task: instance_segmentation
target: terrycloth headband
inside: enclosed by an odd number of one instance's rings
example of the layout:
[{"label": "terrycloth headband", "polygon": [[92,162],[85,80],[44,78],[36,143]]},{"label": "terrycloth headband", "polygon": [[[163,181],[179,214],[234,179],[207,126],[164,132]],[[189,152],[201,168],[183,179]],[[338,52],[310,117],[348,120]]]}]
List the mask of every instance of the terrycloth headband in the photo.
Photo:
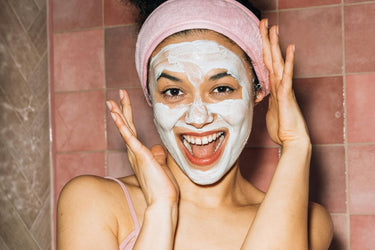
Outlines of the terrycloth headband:
[{"label": "terrycloth headband", "polygon": [[151,103],[147,87],[147,81],[148,61],[155,48],[166,38],[180,31],[194,29],[208,29],[222,34],[234,41],[250,58],[255,71],[262,88],[265,97],[269,92],[269,80],[268,71],[265,66],[263,61],[262,42],[259,30],[259,20],[250,10],[233,0],[168,0],[152,12],[145,22],[140,31],[136,45],[135,58],[136,68],[147,100],[150,105]]}]

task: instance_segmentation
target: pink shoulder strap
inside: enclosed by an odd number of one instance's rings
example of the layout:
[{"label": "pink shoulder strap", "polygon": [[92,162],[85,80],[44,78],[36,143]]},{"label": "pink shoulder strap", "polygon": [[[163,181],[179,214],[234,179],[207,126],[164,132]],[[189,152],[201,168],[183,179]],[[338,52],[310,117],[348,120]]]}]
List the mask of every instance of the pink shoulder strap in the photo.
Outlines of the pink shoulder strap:
[{"label": "pink shoulder strap", "polygon": [[140,225],[137,217],[136,214],[130,195],[124,183],[117,179],[112,177],[107,177],[105,178],[113,180],[116,182],[120,185],[125,195],[125,197],[127,201],[134,225],[134,229],[125,239],[121,244],[119,248],[120,249],[132,249],[133,246],[138,235],[140,229]]}]

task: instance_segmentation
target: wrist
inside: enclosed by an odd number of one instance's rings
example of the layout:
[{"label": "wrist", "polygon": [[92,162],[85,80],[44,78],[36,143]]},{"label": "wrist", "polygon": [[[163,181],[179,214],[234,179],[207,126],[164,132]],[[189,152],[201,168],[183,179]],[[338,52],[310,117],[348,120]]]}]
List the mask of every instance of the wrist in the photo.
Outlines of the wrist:
[{"label": "wrist", "polygon": [[170,218],[174,219],[177,218],[178,209],[178,205],[177,203],[163,202],[156,202],[152,204],[151,204],[146,208],[145,213],[146,216],[152,216],[157,215],[159,218],[162,217],[166,219]]}]

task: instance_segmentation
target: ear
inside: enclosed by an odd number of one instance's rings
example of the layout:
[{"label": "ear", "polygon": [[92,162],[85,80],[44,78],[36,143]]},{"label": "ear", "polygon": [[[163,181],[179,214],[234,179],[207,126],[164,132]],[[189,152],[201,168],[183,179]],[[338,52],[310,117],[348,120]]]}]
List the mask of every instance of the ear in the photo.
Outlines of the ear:
[{"label": "ear", "polygon": [[256,105],[262,101],[265,97],[264,92],[262,91],[258,91],[255,96],[254,100],[254,104]]}]

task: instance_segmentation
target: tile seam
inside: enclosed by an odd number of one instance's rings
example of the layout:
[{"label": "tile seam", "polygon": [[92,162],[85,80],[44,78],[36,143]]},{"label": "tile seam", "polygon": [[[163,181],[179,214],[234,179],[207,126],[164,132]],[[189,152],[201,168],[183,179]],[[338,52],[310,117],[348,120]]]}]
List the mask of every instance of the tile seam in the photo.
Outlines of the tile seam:
[{"label": "tile seam", "polygon": [[349,178],[349,170],[348,147],[347,114],[347,104],[346,81],[346,54],[345,48],[346,44],[345,41],[345,13],[344,9],[345,5],[344,0],[341,0],[341,22],[342,44],[342,49],[343,71],[343,102],[344,116],[343,123],[344,121],[343,127],[344,145],[345,156],[344,154],[345,160],[345,166],[346,198],[346,225],[347,245],[350,249],[351,240],[350,221],[350,201]]}]

